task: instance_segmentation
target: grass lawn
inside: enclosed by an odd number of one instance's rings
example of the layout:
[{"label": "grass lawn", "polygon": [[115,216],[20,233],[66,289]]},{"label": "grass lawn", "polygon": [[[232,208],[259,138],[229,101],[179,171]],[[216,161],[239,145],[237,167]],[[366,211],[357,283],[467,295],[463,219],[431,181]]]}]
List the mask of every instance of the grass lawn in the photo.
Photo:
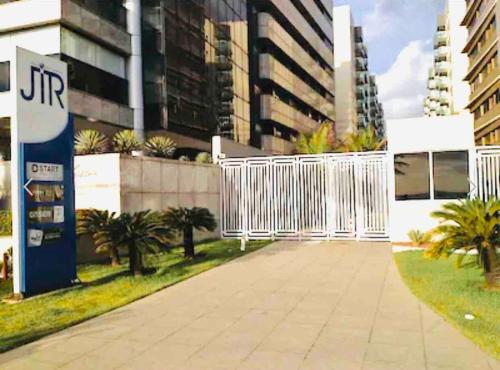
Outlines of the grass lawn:
[{"label": "grass lawn", "polygon": [[[476,268],[466,269],[457,269],[455,263],[455,256],[448,259],[442,259],[437,261],[425,259],[422,252],[402,252],[394,255],[403,279],[415,295],[461,330],[463,334],[469,338],[495,357],[500,359],[500,292],[488,291],[484,289],[485,281],[481,270]],[[467,313],[473,314],[476,318],[470,322],[463,317]]]},{"label": "grass lawn", "polygon": [[[83,284],[76,288],[55,292],[26,300],[16,304],[0,303],[0,353],[10,349],[122,306],[159,290],[243,255],[240,251],[238,240],[223,240],[196,245],[197,258],[193,260],[184,260],[182,248],[176,248],[167,253],[145,256],[145,267],[156,267],[156,272],[137,279],[128,275],[126,260],[121,267],[112,267],[108,265],[79,265],[78,275]],[[247,253],[261,248],[270,243],[269,241],[247,243]],[[2,282],[0,286],[0,296],[11,293],[11,282]]]}]

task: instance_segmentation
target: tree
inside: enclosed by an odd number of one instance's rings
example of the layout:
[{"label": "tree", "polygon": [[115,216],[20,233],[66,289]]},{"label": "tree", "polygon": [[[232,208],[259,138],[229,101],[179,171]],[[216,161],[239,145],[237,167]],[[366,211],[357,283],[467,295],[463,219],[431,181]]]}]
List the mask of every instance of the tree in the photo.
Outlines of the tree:
[{"label": "tree", "polygon": [[166,222],[171,228],[183,234],[184,257],[193,258],[195,257],[194,239],[194,229],[205,231],[214,231],[217,226],[215,219],[208,209],[196,207],[192,208],[179,207],[177,208],[169,208],[165,215]]},{"label": "tree", "polygon": [[[500,268],[499,257],[496,249],[500,246],[500,200],[492,197],[486,202],[478,198],[462,200],[457,203],[452,202],[443,205],[441,210],[433,212],[432,216],[441,222],[431,233],[433,240],[432,247],[426,252],[427,257],[436,258],[443,256],[448,256],[458,250],[465,252],[476,250],[477,256],[474,264],[483,267],[487,283],[491,286],[500,286]],[[458,266],[469,266],[470,264],[464,264],[465,254],[458,254]]]},{"label": "tree", "polygon": [[[87,209],[77,211],[77,235],[90,235],[95,243],[96,239],[97,233],[105,230],[109,233],[111,238],[114,238],[119,231],[117,230],[116,213],[94,209]],[[120,258],[117,244],[108,244],[105,246],[96,246],[96,251],[99,252],[107,251],[110,257],[112,266],[120,266]]]},{"label": "tree", "polygon": [[101,213],[100,218],[107,221],[99,225],[97,215],[95,222],[89,223],[81,229],[92,233],[95,244],[97,249],[106,250],[117,250],[121,248],[128,248],[129,262],[129,270],[135,276],[140,276],[143,272],[143,254],[147,252],[158,252],[162,247],[168,243],[172,236],[171,229],[166,225],[164,216],[157,212],[146,211],[142,211],[133,214],[123,213],[117,218],[114,213],[109,214],[107,218]]},{"label": "tree", "polygon": [[356,131],[358,132],[350,133],[337,147],[339,151],[346,152],[357,152],[374,151],[378,151],[384,149],[387,140],[383,140],[378,137],[374,128],[370,126],[369,128]]},{"label": "tree", "polygon": [[318,154],[330,152],[333,150],[334,136],[332,124],[324,123],[317,130],[311,134],[305,134],[301,133],[295,143],[295,151],[299,154]]}]

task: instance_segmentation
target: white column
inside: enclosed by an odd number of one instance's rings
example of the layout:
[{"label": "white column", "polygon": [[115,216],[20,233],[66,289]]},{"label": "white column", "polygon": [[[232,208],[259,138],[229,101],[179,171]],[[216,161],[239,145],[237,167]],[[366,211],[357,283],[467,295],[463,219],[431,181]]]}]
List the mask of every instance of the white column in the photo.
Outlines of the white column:
[{"label": "white column", "polygon": [[125,7],[127,10],[127,30],[131,36],[131,55],[128,63],[127,70],[129,85],[129,104],[134,113],[134,130],[140,138],[144,138],[144,113],[143,90],[142,67],[141,24],[141,0],[126,0]]}]

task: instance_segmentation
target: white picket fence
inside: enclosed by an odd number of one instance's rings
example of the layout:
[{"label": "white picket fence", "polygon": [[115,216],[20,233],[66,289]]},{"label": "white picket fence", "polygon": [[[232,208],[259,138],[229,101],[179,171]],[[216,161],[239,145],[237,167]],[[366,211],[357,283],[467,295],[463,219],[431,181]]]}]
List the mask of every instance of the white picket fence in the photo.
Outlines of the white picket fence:
[{"label": "white picket fence", "polygon": [[229,159],[221,161],[221,224],[222,236],[228,238],[269,239],[355,239],[359,240],[372,239],[388,240],[388,156],[384,151],[375,153],[330,154],[303,156],[288,156]]}]

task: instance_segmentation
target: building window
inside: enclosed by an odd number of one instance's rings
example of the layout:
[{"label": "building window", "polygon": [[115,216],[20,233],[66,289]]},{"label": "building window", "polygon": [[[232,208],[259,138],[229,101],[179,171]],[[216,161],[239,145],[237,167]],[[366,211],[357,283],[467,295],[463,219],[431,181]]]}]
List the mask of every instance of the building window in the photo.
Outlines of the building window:
[{"label": "building window", "polygon": [[395,162],[396,180],[395,184],[396,190],[396,200],[415,200],[430,199],[429,157],[428,153],[414,153],[410,154],[401,154],[395,155]]},{"label": "building window", "polygon": [[433,168],[434,190],[434,199],[457,199],[466,198],[470,190],[468,175],[468,151],[454,151],[452,152],[439,152],[433,153]]},{"label": "building window", "polygon": [[128,81],[112,74],[63,54],[60,59],[68,63],[68,75],[69,85],[71,88],[86,92],[93,95],[124,105],[128,105]]},{"label": "building window", "polygon": [[10,90],[10,62],[0,62],[0,92],[5,92]]}]

